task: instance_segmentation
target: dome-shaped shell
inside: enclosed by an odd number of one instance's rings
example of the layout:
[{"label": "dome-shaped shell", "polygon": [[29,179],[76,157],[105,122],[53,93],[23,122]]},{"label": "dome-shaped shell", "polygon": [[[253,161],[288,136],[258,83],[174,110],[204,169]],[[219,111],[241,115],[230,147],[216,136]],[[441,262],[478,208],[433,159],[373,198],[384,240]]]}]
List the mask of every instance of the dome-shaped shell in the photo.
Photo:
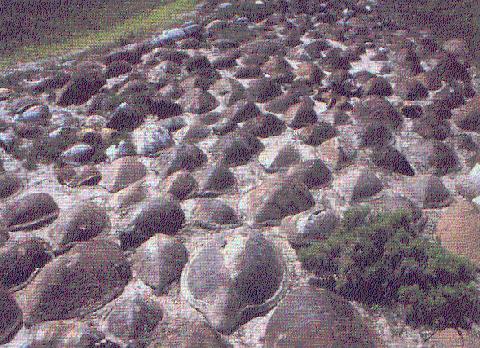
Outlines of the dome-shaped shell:
[{"label": "dome-shaped shell", "polygon": [[231,240],[221,236],[213,241],[191,259],[183,271],[181,281],[181,290],[183,295],[191,305],[202,313],[210,325],[217,331],[227,334],[231,333],[248,320],[269,310],[282,298],[288,284],[288,272],[286,263],[280,251],[258,231],[252,231],[246,236],[237,233]]},{"label": "dome-shaped shell", "polygon": [[44,266],[52,257],[50,248],[46,242],[39,238],[30,238],[25,240],[8,244],[4,247],[0,249],[0,284],[9,289],[14,291],[26,284],[34,274],[36,270]]},{"label": "dome-shaped shell", "polygon": [[146,174],[146,167],[139,161],[132,157],[123,157],[112,162],[110,166],[106,168],[103,174],[102,184],[105,186],[108,191],[113,193],[125,188],[137,181],[143,178]]},{"label": "dome-shaped shell", "polygon": [[161,233],[169,235],[174,235],[182,226],[185,219],[185,215],[180,205],[177,200],[167,194],[163,197],[151,199],[145,202],[141,208],[133,218],[126,228],[120,231],[119,236],[123,248],[127,248],[136,247],[157,233]]},{"label": "dome-shaped shell", "polygon": [[255,225],[265,225],[278,224],[284,217],[297,214],[301,212],[309,209],[315,205],[315,201],[307,186],[303,182],[287,177],[276,176],[268,179],[253,190],[247,193],[244,198],[240,201],[240,206],[249,220]]},{"label": "dome-shaped shell", "polygon": [[11,196],[19,191],[22,187],[22,183],[20,179],[15,175],[10,173],[4,173],[0,175],[0,198],[3,199]]},{"label": "dome-shaped shell", "polygon": [[264,347],[269,348],[312,347],[373,347],[381,346],[381,341],[376,335],[373,329],[364,324],[363,320],[348,301],[337,295],[327,290],[304,286],[291,291],[274,311],[267,325]]},{"label": "dome-shaped shell", "polygon": [[55,259],[42,268],[33,281],[25,289],[28,300],[24,305],[25,325],[29,327],[34,324],[45,321],[69,319],[89,313],[101,307],[112,300],[122,292],[130,277],[130,268],[121,250],[114,244],[105,240],[93,240],[91,241],[77,243],[71,250]]},{"label": "dome-shaped shell", "polygon": [[14,201],[8,203],[5,207],[3,213],[4,222],[7,228],[11,231],[30,229],[37,228],[54,220],[58,217],[59,211],[59,207],[50,195],[46,193],[30,193]]},{"label": "dome-shaped shell", "polygon": [[365,125],[377,122],[390,126],[392,128],[398,128],[402,123],[402,118],[393,105],[387,100],[378,96],[369,96],[356,105],[353,111],[354,117],[361,123]]},{"label": "dome-shaped shell", "polygon": [[22,323],[22,312],[15,300],[8,292],[7,290],[0,285],[0,344],[3,344],[9,342],[21,327]]},{"label": "dome-shaped shell", "polygon": [[206,199],[199,199],[195,204],[193,212],[193,219],[195,224],[206,229],[214,229],[238,227],[240,224],[240,220],[235,210],[220,199],[208,198]]},{"label": "dome-shaped shell", "polygon": [[439,238],[443,246],[448,250],[456,254],[464,256],[473,261],[476,265],[480,265],[480,211],[475,204],[462,199],[452,205],[441,215],[436,228],[436,234]]},{"label": "dome-shaped shell", "polygon": [[100,207],[93,203],[89,202],[85,202],[72,209],[63,217],[61,222],[51,231],[52,237],[59,245],[65,245],[74,242],[86,241],[96,236],[108,228],[109,223],[109,219],[105,209]]},{"label": "dome-shaped shell", "polygon": [[161,294],[170,283],[180,278],[183,268],[187,262],[188,258],[188,252],[184,245],[178,240],[173,237],[161,234],[157,234],[138,247],[135,253],[132,257],[132,267],[137,277],[141,279],[145,284],[153,288],[156,294]]}]

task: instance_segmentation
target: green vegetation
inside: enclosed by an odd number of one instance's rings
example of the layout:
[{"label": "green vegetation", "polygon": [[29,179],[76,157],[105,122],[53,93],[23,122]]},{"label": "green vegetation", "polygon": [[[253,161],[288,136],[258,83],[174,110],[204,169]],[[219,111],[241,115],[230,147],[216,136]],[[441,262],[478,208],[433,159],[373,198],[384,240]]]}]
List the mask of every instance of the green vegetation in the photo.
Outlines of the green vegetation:
[{"label": "green vegetation", "polygon": [[381,214],[373,214],[367,206],[347,211],[340,227],[325,240],[299,249],[299,257],[305,268],[314,272],[321,280],[322,285],[352,300],[360,301],[376,309],[378,305],[391,307],[400,306],[405,310],[407,324],[426,329],[440,330],[446,328],[455,328],[470,329],[473,322],[478,322],[480,318],[480,294],[475,284],[476,269],[468,260],[452,254],[439,245],[418,236],[410,215],[403,211],[398,211]]},{"label": "green vegetation", "polygon": [[[76,10],[80,11],[71,17],[57,18],[50,13],[45,20],[48,25],[41,26],[42,18],[28,18],[30,22],[35,22],[34,26],[27,27],[21,36],[8,32],[0,32],[4,47],[0,47],[0,69],[19,61],[31,61],[64,54],[85,49],[97,49],[134,38],[138,38],[176,23],[182,14],[194,9],[198,0],[177,0],[170,2],[162,2],[150,0],[138,1],[105,1],[84,0],[69,2],[69,9],[65,9],[66,5],[60,6],[64,13],[72,13]],[[9,18],[8,13],[0,19],[0,28],[6,28],[9,23],[21,22],[14,10]],[[0,0],[0,8],[13,8],[12,3],[2,6],[2,0]],[[39,2],[56,3],[52,0],[42,0]],[[84,4],[92,2],[91,7]],[[42,13],[33,12],[38,16]],[[26,3],[22,0],[17,3]]]}]

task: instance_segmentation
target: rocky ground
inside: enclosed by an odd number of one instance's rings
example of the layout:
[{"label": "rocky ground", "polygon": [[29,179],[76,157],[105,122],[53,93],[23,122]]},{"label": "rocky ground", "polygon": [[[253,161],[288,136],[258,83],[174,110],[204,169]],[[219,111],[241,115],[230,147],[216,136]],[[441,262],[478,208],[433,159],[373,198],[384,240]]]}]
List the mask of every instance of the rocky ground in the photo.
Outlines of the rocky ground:
[{"label": "rocky ground", "polygon": [[384,210],[403,208],[415,211],[427,237],[439,238],[446,247],[479,263],[480,181],[479,151],[480,105],[475,69],[470,66],[468,50],[461,38],[439,43],[428,32],[384,22],[376,15],[376,3],[365,1],[206,1],[198,6],[192,21],[139,43],[79,59],[14,69],[0,79],[0,140],[3,172],[0,177],[3,224],[0,236],[0,341],[7,347],[315,347],[343,346],[435,347],[479,346],[472,333],[465,333],[463,341],[454,330],[442,331],[425,343],[420,332],[404,327],[395,313],[367,308],[308,285],[310,275],[300,267],[294,247],[319,238],[335,227],[346,208],[365,202]]}]

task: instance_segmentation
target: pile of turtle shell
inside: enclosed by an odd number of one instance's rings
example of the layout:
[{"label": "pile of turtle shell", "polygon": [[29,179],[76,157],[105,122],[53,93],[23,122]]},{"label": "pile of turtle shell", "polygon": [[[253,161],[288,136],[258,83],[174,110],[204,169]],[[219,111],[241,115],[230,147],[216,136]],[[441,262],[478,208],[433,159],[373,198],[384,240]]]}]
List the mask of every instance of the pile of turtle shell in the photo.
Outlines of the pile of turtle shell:
[{"label": "pile of turtle shell", "polygon": [[480,107],[468,50],[459,38],[440,44],[427,31],[403,29],[378,18],[373,1],[222,1],[207,0],[198,4],[192,20],[144,41],[122,46],[104,54],[16,71],[1,79],[10,83],[0,89],[1,205],[0,256],[0,342],[12,347],[228,347],[356,346],[413,345],[420,333],[409,329],[408,334],[396,339],[345,300],[325,290],[306,285],[309,277],[296,260],[295,248],[324,238],[337,226],[344,211],[355,204],[370,204],[379,210],[409,209],[426,235],[436,233],[436,221],[443,218],[439,234],[447,238],[446,247],[477,261],[479,248],[459,249],[478,226],[478,219],[469,219],[462,231],[452,228],[446,218],[465,205],[475,217],[480,188],[476,163],[479,149]]}]

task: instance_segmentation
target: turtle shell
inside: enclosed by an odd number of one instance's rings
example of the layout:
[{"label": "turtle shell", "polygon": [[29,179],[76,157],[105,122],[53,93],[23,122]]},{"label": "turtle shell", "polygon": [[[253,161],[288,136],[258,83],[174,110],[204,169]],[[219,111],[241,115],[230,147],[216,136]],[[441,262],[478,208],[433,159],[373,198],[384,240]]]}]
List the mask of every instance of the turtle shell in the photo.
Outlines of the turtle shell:
[{"label": "turtle shell", "polygon": [[4,174],[0,174],[0,199],[4,199],[12,196],[18,192],[22,187],[22,181],[15,175],[11,173],[2,173]]},{"label": "turtle shell", "polygon": [[31,193],[26,195],[25,195],[14,201],[7,203],[3,211],[3,216],[6,227],[11,231],[15,231],[31,229],[36,229],[51,222],[57,218],[59,213],[59,208],[52,196],[47,193]]},{"label": "turtle shell", "polygon": [[0,309],[1,307],[0,316],[0,345],[9,342],[18,331],[21,328],[23,319],[22,316],[22,312],[20,308],[12,295],[10,295],[7,289],[5,289],[0,283]]},{"label": "turtle shell", "polygon": [[106,168],[102,176],[102,183],[109,192],[114,193],[119,191],[129,186],[135,182],[146,176],[146,167],[136,159],[132,157],[123,157],[112,162],[108,168]]},{"label": "turtle shell", "polygon": [[24,307],[25,327],[30,327],[34,324],[46,321],[70,319],[90,313],[100,308],[118,296],[123,290],[131,275],[129,265],[122,251],[112,242],[100,239],[94,239],[87,242],[80,242],[75,245],[66,253],[56,258],[45,265],[25,290],[27,300]]},{"label": "turtle shell", "polygon": [[241,325],[275,306],[285,293],[288,283],[288,273],[287,264],[282,253],[258,231],[250,231],[246,230],[247,234],[236,231],[235,235],[231,239],[224,236],[219,236],[196,255],[190,261],[184,269],[181,279],[181,292],[191,306],[201,312],[209,324],[216,330],[224,334],[231,334]]}]

